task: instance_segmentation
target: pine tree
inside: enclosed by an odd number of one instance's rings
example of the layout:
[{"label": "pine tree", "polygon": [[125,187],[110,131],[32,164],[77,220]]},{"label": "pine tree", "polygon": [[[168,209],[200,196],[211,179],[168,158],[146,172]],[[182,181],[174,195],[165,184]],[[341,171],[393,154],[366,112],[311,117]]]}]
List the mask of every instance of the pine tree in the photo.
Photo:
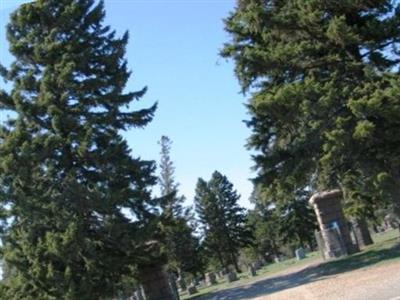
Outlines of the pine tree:
[{"label": "pine tree", "polygon": [[313,209],[309,206],[308,201],[311,195],[307,192],[303,191],[297,191],[293,196],[292,200],[284,203],[278,203],[276,210],[279,232],[280,237],[284,243],[291,246],[291,248],[305,247],[307,245],[310,249],[314,249],[314,232],[317,228],[317,220]]},{"label": "pine tree", "polygon": [[159,165],[160,169],[159,184],[161,188],[161,193],[163,200],[161,207],[162,209],[162,219],[163,221],[162,230],[165,235],[165,251],[167,255],[169,269],[175,272],[180,276],[184,273],[190,273],[194,275],[202,270],[203,265],[199,257],[199,240],[194,234],[194,228],[189,224],[193,220],[193,216],[189,208],[183,208],[184,196],[178,196],[178,185],[174,179],[175,168],[172,160],[170,154],[172,142],[167,136],[162,136],[159,142],[161,149],[160,153],[161,157]]},{"label": "pine tree", "polygon": [[248,216],[248,223],[251,228],[253,228],[254,244],[251,248],[257,257],[262,257],[266,259],[271,259],[275,256],[276,258],[279,254],[279,249],[282,244],[281,239],[279,228],[279,221],[276,214],[274,209],[260,209],[257,205],[254,209],[249,211]]},{"label": "pine tree", "polygon": [[314,232],[317,227],[317,222],[315,214],[313,210],[308,204],[310,193],[306,191],[297,191],[291,195],[291,198],[285,201],[278,202],[273,199],[264,199],[259,185],[255,185],[250,201],[255,205],[255,208],[249,212],[249,223],[254,229],[255,241],[256,249],[261,256],[267,252],[269,256],[273,255],[277,256],[282,248],[290,249],[293,255],[295,248],[308,246],[310,249],[314,249]]},{"label": "pine tree", "polygon": [[[3,221],[2,252],[7,263],[15,271],[7,286],[7,299],[103,299],[116,293],[116,287],[123,276],[132,276],[132,272],[138,264],[148,259],[146,242],[154,238],[156,221],[152,209],[158,204],[152,199],[150,189],[156,182],[154,162],[133,158],[126,142],[119,132],[134,127],[143,127],[152,119],[156,106],[140,110],[131,110],[130,104],[144,95],[146,89],[135,92],[124,92],[130,74],[125,57],[128,33],[119,38],[108,26],[103,25],[104,3],[93,0],[39,0],[23,5],[12,14],[7,33],[11,53],[16,59],[9,69],[1,68],[3,77],[12,84],[11,92],[0,91],[0,108],[14,112],[0,130],[0,197]],[[129,211],[133,218],[127,217],[123,210]]]},{"label": "pine tree", "polygon": [[162,204],[163,213],[168,215],[172,217],[176,217],[180,216],[185,213],[182,205],[185,199],[183,196],[178,196],[178,185],[175,181],[174,175],[175,169],[173,162],[170,156],[172,141],[166,136],[162,136],[158,144],[161,146],[160,157],[161,155],[159,167],[160,168],[159,183],[161,190],[161,195],[165,200]]},{"label": "pine tree", "polygon": [[400,140],[396,133],[400,127],[399,79],[398,70],[400,61],[398,51],[400,32],[400,12],[398,3],[391,1],[323,1],[315,0],[307,1],[297,0],[275,1],[240,0],[235,10],[226,20],[226,30],[231,34],[232,40],[225,45],[221,55],[234,59],[236,66],[236,74],[244,91],[253,93],[248,104],[251,117],[247,124],[254,130],[249,142],[249,147],[257,152],[254,158],[258,173],[258,182],[263,185],[264,194],[283,202],[288,201],[295,191],[307,188],[322,190],[340,186],[343,190],[351,191],[352,186],[346,186],[348,173],[354,170],[358,172],[376,187],[376,191],[368,190],[369,197],[376,199],[388,198],[400,216]]},{"label": "pine tree", "polygon": [[247,224],[245,209],[241,208],[237,203],[240,197],[234,189],[232,184],[227,177],[216,171],[212,175],[212,178],[208,183],[199,178],[196,188],[195,202],[196,206],[196,211],[203,230],[205,247],[219,260],[221,266],[226,268],[232,264],[239,273],[240,271],[237,263],[237,259],[240,248],[250,245],[253,239],[252,233],[250,228]]}]

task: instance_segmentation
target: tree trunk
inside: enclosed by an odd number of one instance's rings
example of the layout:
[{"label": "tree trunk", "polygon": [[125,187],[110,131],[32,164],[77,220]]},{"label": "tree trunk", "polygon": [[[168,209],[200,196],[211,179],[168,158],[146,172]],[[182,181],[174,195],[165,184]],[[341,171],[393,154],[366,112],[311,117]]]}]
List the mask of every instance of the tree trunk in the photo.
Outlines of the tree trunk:
[{"label": "tree trunk", "polygon": [[356,238],[359,247],[365,247],[365,246],[373,244],[373,242],[369,231],[367,221],[363,218],[358,218],[354,220],[353,220],[352,224]]}]

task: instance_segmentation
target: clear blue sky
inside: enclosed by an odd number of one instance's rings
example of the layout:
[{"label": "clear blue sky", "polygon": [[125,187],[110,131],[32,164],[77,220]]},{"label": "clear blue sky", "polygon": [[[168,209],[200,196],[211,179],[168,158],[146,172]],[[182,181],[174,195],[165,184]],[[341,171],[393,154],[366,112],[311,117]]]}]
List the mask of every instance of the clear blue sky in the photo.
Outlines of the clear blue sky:
[{"label": "clear blue sky", "polygon": [[[250,133],[243,122],[247,117],[244,105],[245,100],[233,72],[233,64],[219,57],[218,52],[229,37],[223,30],[223,19],[235,6],[235,0],[106,0],[106,23],[121,34],[128,29],[130,33],[130,40],[127,50],[127,59],[133,74],[126,89],[137,90],[146,85],[150,88],[138,107],[147,106],[158,100],[159,105],[154,121],[143,130],[134,129],[124,134],[132,149],[132,155],[159,161],[159,146],[157,142],[162,135],[168,135],[173,141],[171,156],[176,166],[176,179],[180,184],[180,192],[187,197],[188,203],[192,203],[196,183],[199,176],[208,180],[214,170],[218,170],[229,178],[242,196],[240,204],[250,208],[248,200],[252,187],[248,179],[252,177],[250,154],[244,146]],[[5,27],[9,15],[19,4],[28,1],[0,0],[0,62],[6,66],[12,61],[5,38]]]}]

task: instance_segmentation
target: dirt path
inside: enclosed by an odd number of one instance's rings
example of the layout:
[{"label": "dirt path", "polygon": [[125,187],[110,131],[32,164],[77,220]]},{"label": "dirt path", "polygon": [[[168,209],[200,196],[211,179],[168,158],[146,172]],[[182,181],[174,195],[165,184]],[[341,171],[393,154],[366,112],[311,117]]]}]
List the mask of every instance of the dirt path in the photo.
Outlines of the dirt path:
[{"label": "dirt path", "polygon": [[233,288],[217,292],[207,297],[199,298],[202,300],[251,300],[338,300],[400,300],[400,262],[377,266],[373,266],[342,273],[331,272],[325,275],[324,269],[317,265],[310,265],[297,270],[293,269],[289,270],[290,273],[282,273],[269,277],[264,278],[254,283]]},{"label": "dirt path", "polygon": [[392,300],[396,299],[400,300],[400,263],[396,263],[377,267],[371,267],[353,271],[320,279],[316,281],[267,296],[257,297],[256,300],[285,300],[289,299],[304,300],[317,300],[321,299],[328,300],[334,300],[338,299],[349,300]]}]

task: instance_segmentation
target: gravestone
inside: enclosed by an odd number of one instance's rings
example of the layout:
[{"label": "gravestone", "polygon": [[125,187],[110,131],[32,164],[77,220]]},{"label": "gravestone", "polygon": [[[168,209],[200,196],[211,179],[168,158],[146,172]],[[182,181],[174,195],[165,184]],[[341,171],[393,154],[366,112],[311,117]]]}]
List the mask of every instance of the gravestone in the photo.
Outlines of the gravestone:
[{"label": "gravestone", "polygon": [[260,261],[261,267],[267,266],[266,265],[267,263],[265,259],[263,258],[262,258],[258,261]]},{"label": "gravestone", "polygon": [[177,296],[170,283],[169,275],[164,271],[164,267],[159,265],[149,266],[139,268],[139,278],[142,285],[142,289],[146,300],[178,300]]},{"label": "gravestone", "polygon": [[133,300],[144,300],[143,294],[141,289],[138,289],[134,291]]},{"label": "gravestone", "polygon": [[177,284],[179,288],[183,291],[187,289],[187,286],[185,281],[183,277],[179,277],[177,280]]},{"label": "gravestone", "polygon": [[283,260],[282,256],[275,255],[274,258],[274,262],[277,263],[281,262]]},{"label": "gravestone", "polygon": [[237,275],[235,272],[229,272],[226,276],[227,283],[228,281],[229,283],[234,281],[238,280]]},{"label": "gravestone", "polygon": [[213,285],[217,283],[216,278],[216,277],[215,273],[211,272],[209,272],[205,274],[205,278],[207,286],[208,285]]},{"label": "gravestone", "polygon": [[261,262],[258,260],[254,262],[253,261],[252,265],[255,270],[257,270],[261,268]]},{"label": "gravestone", "polygon": [[316,193],[310,198],[309,202],[314,208],[320,229],[323,242],[324,255],[323,256],[328,259],[350,254],[358,251],[357,246],[352,242],[346,219],[345,219],[341,203],[342,193],[339,189],[327,191]]},{"label": "gravestone", "polygon": [[384,224],[382,232],[392,229],[399,228],[400,224],[400,219],[393,213],[395,212],[392,212],[388,214],[384,217]]},{"label": "gravestone", "polygon": [[188,294],[191,295],[196,294],[198,292],[196,286],[192,285],[190,285],[187,289]]},{"label": "gravestone", "polygon": [[257,275],[256,273],[256,269],[251,265],[249,267],[249,275],[253,277]]},{"label": "gravestone", "polygon": [[194,277],[191,281],[191,285],[192,285],[196,286],[200,284],[198,283],[200,283],[198,278]]},{"label": "gravestone", "polygon": [[373,243],[368,227],[368,225],[365,219],[353,219],[351,223],[351,224],[355,238],[359,247],[365,247],[365,246],[373,244]]},{"label": "gravestone", "polygon": [[177,284],[177,279],[175,274],[171,272],[169,273],[167,273],[169,281],[170,289],[171,287],[172,291],[174,294],[175,299],[179,299],[179,292]]},{"label": "gravestone", "polygon": [[301,260],[305,258],[306,257],[305,252],[306,251],[302,248],[300,248],[295,251],[296,258],[297,260]]}]

